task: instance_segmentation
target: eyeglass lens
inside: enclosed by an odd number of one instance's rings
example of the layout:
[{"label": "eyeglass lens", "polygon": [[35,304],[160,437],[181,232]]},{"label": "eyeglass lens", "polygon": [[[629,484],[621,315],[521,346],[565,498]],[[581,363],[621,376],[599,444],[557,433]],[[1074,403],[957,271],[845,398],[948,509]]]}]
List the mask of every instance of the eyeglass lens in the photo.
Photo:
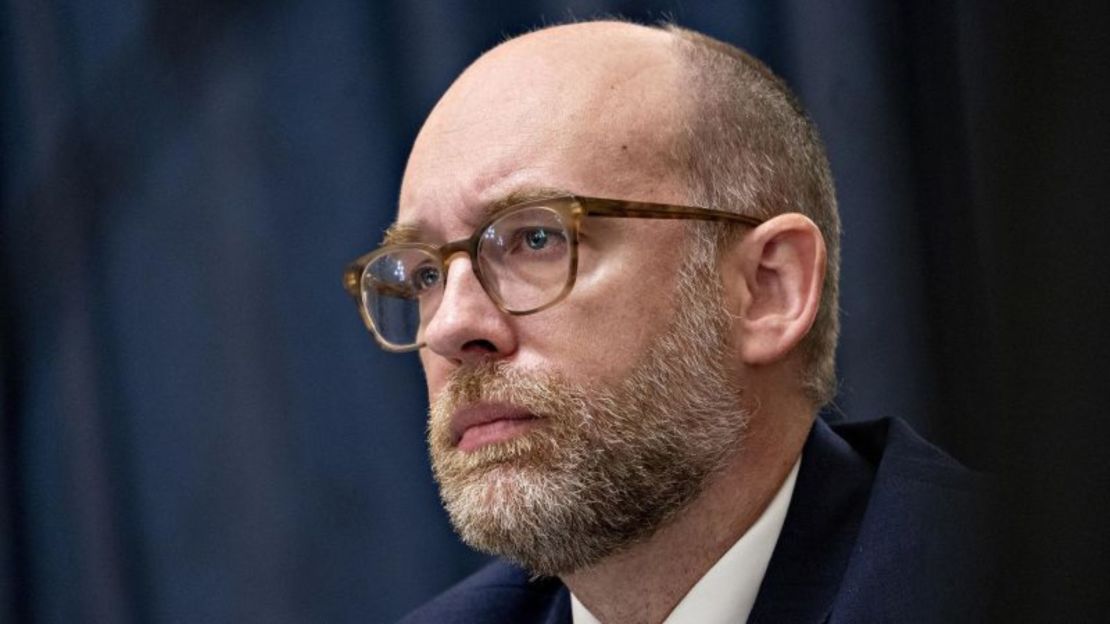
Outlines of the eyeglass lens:
[{"label": "eyeglass lens", "polygon": [[[518,313],[533,311],[550,303],[561,295],[570,278],[572,255],[569,228],[559,210],[543,205],[532,205],[508,212],[488,225],[481,233],[477,250],[478,270],[487,293],[507,311]],[[447,270],[437,254],[422,248],[399,248],[379,255],[366,266],[361,281],[364,308],[380,338],[393,346],[406,347],[422,342],[422,329],[438,307]]]}]

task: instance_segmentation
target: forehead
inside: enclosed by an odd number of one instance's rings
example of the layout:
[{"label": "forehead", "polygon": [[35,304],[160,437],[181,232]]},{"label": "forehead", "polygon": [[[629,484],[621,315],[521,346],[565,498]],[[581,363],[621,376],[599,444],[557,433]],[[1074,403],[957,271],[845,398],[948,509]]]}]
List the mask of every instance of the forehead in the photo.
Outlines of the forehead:
[{"label": "forehead", "polygon": [[682,96],[682,71],[667,32],[629,26],[581,25],[536,33],[505,43],[476,61],[450,88],[428,118],[413,147],[402,184],[398,223],[438,237],[458,236],[486,216],[490,205],[536,189],[558,189],[583,195],[680,202],[681,183],[675,164],[675,150],[688,107]]}]

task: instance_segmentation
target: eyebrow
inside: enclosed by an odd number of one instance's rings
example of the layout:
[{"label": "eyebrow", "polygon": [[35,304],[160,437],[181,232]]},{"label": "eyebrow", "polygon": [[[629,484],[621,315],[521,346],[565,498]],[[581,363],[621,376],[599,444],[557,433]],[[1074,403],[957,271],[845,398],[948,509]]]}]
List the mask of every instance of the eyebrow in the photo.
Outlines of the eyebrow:
[{"label": "eyebrow", "polygon": [[[527,202],[574,195],[571,191],[554,187],[533,186],[535,187],[520,187],[484,205],[481,211],[477,215],[476,224],[486,221],[501,212],[513,206]],[[395,222],[386,229],[381,245],[389,245],[419,242],[423,239],[423,227],[416,223],[403,223]]]},{"label": "eyebrow", "polygon": [[531,186],[533,187],[520,187],[486,205],[481,215],[481,220],[489,219],[501,212],[516,205],[533,201],[575,195],[571,191],[554,187]]}]

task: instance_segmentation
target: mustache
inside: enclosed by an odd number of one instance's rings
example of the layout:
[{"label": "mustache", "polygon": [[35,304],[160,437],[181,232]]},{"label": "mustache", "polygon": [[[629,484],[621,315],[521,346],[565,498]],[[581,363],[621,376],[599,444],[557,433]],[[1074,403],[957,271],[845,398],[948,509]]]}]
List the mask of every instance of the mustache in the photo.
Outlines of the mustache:
[{"label": "mustache", "polygon": [[443,389],[439,395],[459,407],[471,403],[492,400],[491,394],[504,392],[504,386],[513,385],[509,378],[515,375],[503,362],[495,361],[484,361],[470,366],[462,367],[451,372]]},{"label": "mustache", "polygon": [[579,384],[572,383],[560,374],[537,371],[523,371],[511,367],[504,362],[487,361],[457,369],[451,373],[439,395],[433,401],[433,407],[451,413],[463,407],[480,402],[490,402],[505,403],[527,408],[542,417],[557,417],[559,414],[547,414],[546,406],[568,402],[579,403],[590,391]]}]

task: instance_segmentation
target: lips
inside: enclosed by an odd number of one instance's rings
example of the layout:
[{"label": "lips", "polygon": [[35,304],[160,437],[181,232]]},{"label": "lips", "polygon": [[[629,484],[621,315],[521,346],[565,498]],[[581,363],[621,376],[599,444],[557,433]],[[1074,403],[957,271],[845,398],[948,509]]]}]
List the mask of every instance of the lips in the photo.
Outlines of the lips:
[{"label": "lips", "polygon": [[539,420],[537,416],[526,410],[515,406],[504,404],[478,403],[459,410],[452,416],[450,426],[453,442],[460,451],[470,451],[495,442],[506,440],[522,433],[532,426]]}]

